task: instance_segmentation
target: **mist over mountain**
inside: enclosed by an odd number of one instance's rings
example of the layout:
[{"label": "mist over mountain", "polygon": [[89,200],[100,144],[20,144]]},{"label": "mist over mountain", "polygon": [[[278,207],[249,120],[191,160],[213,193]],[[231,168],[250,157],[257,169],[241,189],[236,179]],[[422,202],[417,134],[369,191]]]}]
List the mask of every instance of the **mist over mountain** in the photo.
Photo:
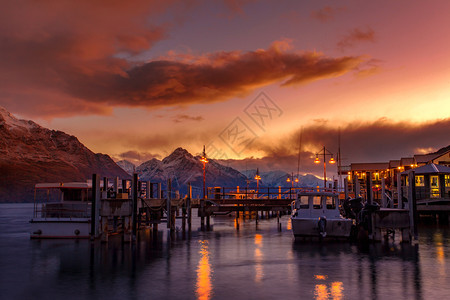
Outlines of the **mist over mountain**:
[{"label": "mist over mountain", "polygon": [[85,181],[92,178],[92,173],[97,173],[102,176],[111,177],[129,178],[130,176],[125,172],[107,155],[93,152],[83,145],[75,136],[69,135],[61,131],[50,130],[28,120],[20,120],[13,116],[4,108],[0,106],[0,202],[33,202],[35,183],[52,182]]},{"label": "mist over mountain", "polygon": [[[288,187],[292,185],[292,184],[286,181],[289,177],[292,181],[292,174],[290,174],[280,170],[273,170],[275,171],[261,172],[260,170],[259,174],[261,178],[260,182],[260,186],[277,187],[277,186]],[[298,177],[299,181],[298,184],[294,182],[294,187],[298,186],[303,187],[312,187],[323,186],[323,180],[311,174],[307,174],[303,175],[300,174]],[[242,173],[250,179],[254,179],[257,169],[242,171]],[[297,177],[294,173],[294,179]]]}]

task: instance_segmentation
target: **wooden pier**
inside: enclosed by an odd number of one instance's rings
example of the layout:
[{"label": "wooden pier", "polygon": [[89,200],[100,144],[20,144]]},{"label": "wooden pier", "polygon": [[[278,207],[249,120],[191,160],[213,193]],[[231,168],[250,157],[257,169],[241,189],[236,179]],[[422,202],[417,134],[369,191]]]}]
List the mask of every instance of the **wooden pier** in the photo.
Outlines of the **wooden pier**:
[{"label": "wooden pier", "polygon": [[201,229],[210,229],[210,218],[215,215],[234,213],[237,220],[237,229],[239,229],[239,217],[246,212],[256,212],[256,223],[259,218],[258,212],[264,213],[268,216],[277,217],[278,221],[282,214],[290,213],[290,205],[296,194],[296,190],[288,188],[266,188],[263,192],[246,189],[239,191],[239,188],[210,188],[206,199],[192,199],[192,188],[188,184],[188,195],[181,198],[178,192],[172,191],[170,178],[167,182],[167,190],[162,190],[160,183],[140,182],[136,173],[128,189],[130,181],[122,180],[122,189],[118,179],[114,179],[112,187],[107,178],[103,178],[103,188],[100,184],[100,177],[94,173],[92,181],[92,192],[93,196],[91,218],[91,239],[100,239],[106,243],[110,234],[122,233],[124,242],[131,242],[135,240],[137,231],[144,228],[152,228],[154,232],[157,232],[159,224],[164,223],[170,232],[176,232],[175,219],[181,219],[182,231],[190,231],[192,226],[192,209],[197,209],[201,222]]}]

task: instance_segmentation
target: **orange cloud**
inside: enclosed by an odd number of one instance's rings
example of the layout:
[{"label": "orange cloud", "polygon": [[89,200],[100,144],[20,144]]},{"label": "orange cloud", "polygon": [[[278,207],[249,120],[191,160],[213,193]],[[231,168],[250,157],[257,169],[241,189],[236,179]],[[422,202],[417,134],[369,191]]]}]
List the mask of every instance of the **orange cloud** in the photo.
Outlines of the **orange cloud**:
[{"label": "orange cloud", "polygon": [[248,52],[236,51],[209,53],[197,56],[176,56],[151,60],[140,64],[129,58],[148,49],[165,37],[170,24],[150,23],[149,17],[164,12],[172,2],[148,1],[135,1],[131,4],[121,1],[110,1],[78,2],[64,0],[58,1],[26,2],[23,6],[13,2],[6,3],[0,13],[0,68],[0,103],[12,111],[19,111],[24,115],[48,118],[84,114],[108,114],[116,106],[148,108],[218,102],[246,95],[259,87],[278,82],[284,85],[301,84],[317,80],[339,76],[353,70],[364,60],[360,57],[348,56],[334,58],[311,52],[293,52],[288,40],[275,42],[271,47]]}]

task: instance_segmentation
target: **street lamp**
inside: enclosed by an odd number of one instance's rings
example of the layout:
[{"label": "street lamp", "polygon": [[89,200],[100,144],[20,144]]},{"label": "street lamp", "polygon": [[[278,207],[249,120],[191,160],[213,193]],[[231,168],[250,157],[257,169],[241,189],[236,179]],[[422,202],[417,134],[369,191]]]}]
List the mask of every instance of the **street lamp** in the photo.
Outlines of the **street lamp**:
[{"label": "street lamp", "polygon": [[206,199],[206,163],[208,163],[207,157],[206,156],[205,147],[204,145],[203,150],[202,156],[200,160],[202,163],[203,161],[203,199]]},{"label": "street lamp", "polygon": [[323,147],[320,151],[316,153],[316,156],[314,162],[315,163],[317,164],[320,163],[319,155],[323,155],[324,171],[324,188],[326,188],[326,184],[327,180],[326,175],[326,156],[328,155],[332,156],[331,157],[329,161],[330,164],[334,164],[336,162],[334,158],[332,153],[325,148],[325,146],[323,146]]},{"label": "street lamp", "polygon": [[256,173],[254,178],[257,182],[257,195],[259,192],[259,180],[261,180],[261,178],[259,174],[259,170],[257,167]]},{"label": "street lamp", "polygon": [[290,178],[289,175],[286,181],[289,183],[291,183],[292,187],[294,186],[294,181],[296,184],[300,181],[299,180],[297,176],[294,180],[294,177],[293,172]]}]

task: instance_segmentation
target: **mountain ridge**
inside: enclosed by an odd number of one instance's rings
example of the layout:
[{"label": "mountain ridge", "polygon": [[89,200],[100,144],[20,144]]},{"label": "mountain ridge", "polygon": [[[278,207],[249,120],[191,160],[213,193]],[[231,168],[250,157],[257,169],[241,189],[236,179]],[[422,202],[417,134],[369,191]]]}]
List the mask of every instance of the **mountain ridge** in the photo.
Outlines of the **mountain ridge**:
[{"label": "mountain ridge", "polygon": [[81,143],[76,137],[57,130],[47,129],[30,120],[22,120],[15,117],[4,108],[0,106],[0,202],[32,202],[34,195],[34,184],[42,182],[52,182],[85,181],[91,178],[93,173],[108,177],[114,177],[129,178],[130,176],[124,171],[106,154],[94,153]]}]

